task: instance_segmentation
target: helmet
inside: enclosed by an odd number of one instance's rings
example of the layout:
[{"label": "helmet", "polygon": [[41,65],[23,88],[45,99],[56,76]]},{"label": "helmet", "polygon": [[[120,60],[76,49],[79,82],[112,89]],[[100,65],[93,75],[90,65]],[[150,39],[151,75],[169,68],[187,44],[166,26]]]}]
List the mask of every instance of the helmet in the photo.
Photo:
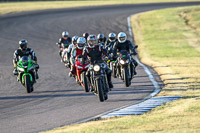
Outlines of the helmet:
[{"label": "helmet", "polygon": [[67,31],[63,31],[65,32],[62,32],[62,37],[64,38],[68,38],[69,34]]},{"label": "helmet", "polygon": [[19,46],[22,50],[26,50],[27,48],[27,44],[28,44],[27,40],[20,40],[19,42]]},{"label": "helmet", "polygon": [[77,41],[79,37],[77,36],[73,36],[72,39],[72,44],[75,45],[77,44]]},{"label": "helmet", "polygon": [[116,34],[114,33],[109,33],[108,38],[109,36],[109,41],[112,42],[114,42],[116,39]]},{"label": "helmet", "polygon": [[120,43],[124,43],[126,41],[127,37],[125,33],[124,32],[120,32],[118,35],[118,40]]},{"label": "helmet", "polygon": [[99,33],[97,37],[98,41],[99,42],[103,42],[104,40],[104,36],[105,38],[104,34],[100,33],[100,35]]},{"label": "helmet", "polygon": [[97,39],[96,35],[89,35],[87,39],[88,43],[88,45],[90,48],[94,48],[94,47],[96,43]]},{"label": "helmet", "polygon": [[83,36],[86,40],[88,38],[89,34],[90,33],[85,32],[84,34],[83,32]]},{"label": "helmet", "polygon": [[86,41],[87,40],[83,37],[79,37],[77,41],[77,45],[78,49],[83,49],[85,45]]}]

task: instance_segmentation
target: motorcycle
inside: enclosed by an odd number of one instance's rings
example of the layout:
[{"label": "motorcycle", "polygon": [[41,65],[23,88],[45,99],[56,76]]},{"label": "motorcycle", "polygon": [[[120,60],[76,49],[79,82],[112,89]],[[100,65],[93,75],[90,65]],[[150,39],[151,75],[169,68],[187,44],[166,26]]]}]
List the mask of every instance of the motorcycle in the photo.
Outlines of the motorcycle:
[{"label": "motorcycle", "polygon": [[112,76],[115,78],[117,78],[116,74],[117,72],[117,68],[116,70],[115,63],[116,61],[111,58],[112,56],[108,57],[104,57],[104,61],[106,62],[108,66],[112,71]]},{"label": "motorcycle", "polygon": [[17,67],[18,73],[19,73],[17,78],[20,83],[26,88],[27,92],[27,93],[31,93],[34,89],[33,86],[36,81],[36,77],[35,66],[33,62],[30,57],[26,56],[23,56],[19,61]]},{"label": "motorcycle", "polygon": [[109,87],[107,77],[107,75],[105,71],[106,67],[105,63],[95,63],[92,65],[90,65],[90,78],[92,90],[94,91],[94,93],[98,95],[100,102],[104,102],[103,101],[108,99],[107,91],[108,92],[109,91]]},{"label": "motorcycle", "polygon": [[63,49],[63,50],[61,54],[61,58],[63,63],[64,63],[67,68],[70,68],[71,65],[69,60],[68,57],[68,48],[67,48]]},{"label": "motorcycle", "polygon": [[[132,60],[131,55],[132,55],[134,54],[129,54],[128,51],[124,50],[122,50],[122,52],[121,50],[117,59],[117,63],[116,65],[117,69],[117,73],[118,77],[120,77],[123,81],[126,87],[129,87],[131,84],[131,79],[133,78],[134,74],[133,72],[135,68],[135,66]],[[137,45],[134,48],[135,50],[138,46]]]},{"label": "motorcycle", "polygon": [[118,77],[119,75],[124,82],[126,87],[130,86],[131,84],[131,74],[130,61],[130,57],[129,53],[125,50],[124,50],[120,51],[120,53],[118,59]]},{"label": "motorcycle", "polygon": [[55,44],[59,47],[60,51],[59,49],[59,54],[61,58],[61,62],[65,63],[66,64],[68,60],[67,59],[66,52],[67,54],[69,44],[60,43],[62,44],[60,46],[59,43],[57,43]]},{"label": "motorcycle", "polygon": [[81,64],[81,59],[83,58],[78,58],[75,62],[75,66],[76,70],[75,73],[77,82],[82,86],[83,86],[83,87],[85,91],[85,92],[89,92],[89,86],[88,81],[86,77],[86,72],[88,69],[90,65],[89,63],[83,64]]}]

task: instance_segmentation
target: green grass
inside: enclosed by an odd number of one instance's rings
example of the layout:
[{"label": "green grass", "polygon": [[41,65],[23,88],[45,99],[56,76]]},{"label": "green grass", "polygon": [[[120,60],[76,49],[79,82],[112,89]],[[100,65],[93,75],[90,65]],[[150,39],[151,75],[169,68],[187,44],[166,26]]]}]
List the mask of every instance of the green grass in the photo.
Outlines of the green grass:
[{"label": "green grass", "polygon": [[139,14],[131,18],[135,40],[139,48],[139,55],[142,62],[151,66],[160,74],[165,85],[159,96],[163,96],[180,95],[182,98],[173,102],[168,103],[156,108],[149,112],[139,116],[127,116],[123,117],[106,119],[98,121],[94,121],[55,129],[45,133],[97,133],[114,133],[118,132],[123,133],[148,133],[152,132],[165,133],[195,133],[200,132],[200,57],[200,53],[199,49],[200,45],[200,34],[199,30],[200,26],[200,7],[184,7],[186,8],[168,9],[148,12]]},{"label": "green grass", "polygon": [[[145,3],[162,2],[181,2],[185,1],[189,2],[190,1],[195,1],[193,0],[94,0],[96,1],[88,0],[81,0],[83,1],[77,0],[73,0],[75,1],[47,1],[29,2],[0,2],[0,15],[9,13],[13,13],[26,11],[39,10],[49,9],[62,8],[72,7],[89,6],[95,6],[106,5],[123,4],[132,4]],[[196,1],[200,1],[200,0],[196,0]]]},{"label": "green grass", "polygon": [[[165,84],[165,87],[162,92],[160,95],[172,95],[176,94],[183,95],[187,95],[187,93],[180,93],[168,90],[170,89],[177,88],[183,88],[188,91],[193,90],[200,90],[200,68],[199,70],[200,63],[200,39],[199,22],[200,22],[199,18],[200,8],[195,7],[189,8],[169,9],[165,10],[149,12],[141,15],[134,16],[134,18],[137,23],[134,24],[135,31],[134,32],[136,41],[139,45],[140,55],[141,60],[145,63],[155,68],[159,73]],[[140,24],[140,27],[137,25]],[[155,20],[157,21],[150,21]]]}]

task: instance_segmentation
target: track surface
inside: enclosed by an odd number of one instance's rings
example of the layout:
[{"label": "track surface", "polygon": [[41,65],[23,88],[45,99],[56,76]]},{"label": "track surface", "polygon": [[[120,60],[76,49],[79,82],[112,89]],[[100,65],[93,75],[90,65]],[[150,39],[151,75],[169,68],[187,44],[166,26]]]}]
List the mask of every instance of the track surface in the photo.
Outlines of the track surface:
[{"label": "track surface", "polygon": [[[125,88],[122,82],[118,79],[113,79],[114,87],[115,87],[109,94],[109,98],[106,102],[100,103],[97,97],[92,93],[84,93],[83,88],[76,84],[74,79],[68,77],[68,71],[60,61],[60,57],[58,55],[58,49],[55,44],[60,36],[61,32],[65,30],[69,31],[70,36],[77,35],[82,35],[82,33],[87,32],[96,34],[101,33],[108,35],[109,32],[113,32],[117,33],[124,30],[128,36],[127,18],[129,15],[145,11],[164,8],[191,5],[198,5],[199,3],[170,3],[161,4],[149,4],[133,5],[111,6],[83,8],[65,9],[50,10],[42,11],[28,12],[17,14],[11,14],[0,17],[0,90],[0,133],[12,133],[35,132],[42,131],[69,124],[94,116],[113,109],[133,103],[137,102],[147,96],[155,90],[147,75],[140,65],[137,69],[138,74],[133,81],[131,87]],[[33,48],[38,58],[38,62],[40,66],[39,74],[40,78],[35,85],[35,90],[32,94],[27,94],[25,88],[16,81],[16,77],[12,75],[13,66],[12,65],[12,59],[14,50],[18,47],[18,41],[23,38],[29,40],[29,46]],[[151,70],[159,84],[162,85],[158,75],[151,69]]]}]

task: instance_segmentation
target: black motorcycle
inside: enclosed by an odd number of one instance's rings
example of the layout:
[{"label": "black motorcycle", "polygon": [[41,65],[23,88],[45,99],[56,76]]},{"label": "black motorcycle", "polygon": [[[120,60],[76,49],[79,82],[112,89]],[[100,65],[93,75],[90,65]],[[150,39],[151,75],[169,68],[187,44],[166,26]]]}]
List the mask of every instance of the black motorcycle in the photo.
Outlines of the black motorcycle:
[{"label": "black motorcycle", "polygon": [[[131,55],[133,54],[129,54],[126,50],[122,50],[122,52],[121,50],[117,59],[117,74],[123,81],[126,87],[129,87],[131,84],[131,79],[133,78],[134,74],[133,72],[135,68],[135,66],[132,60]],[[134,49],[135,49],[139,46],[135,46]]]},{"label": "black motorcycle", "polygon": [[104,102],[103,101],[108,99],[107,91],[108,92],[109,91],[109,87],[107,77],[107,75],[105,71],[106,67],[106,64],[104,63],[96,63],[92,65],[90,65],[90,78],[92,90],[94,91],[94,93],[98,95],[100,102]]}]

